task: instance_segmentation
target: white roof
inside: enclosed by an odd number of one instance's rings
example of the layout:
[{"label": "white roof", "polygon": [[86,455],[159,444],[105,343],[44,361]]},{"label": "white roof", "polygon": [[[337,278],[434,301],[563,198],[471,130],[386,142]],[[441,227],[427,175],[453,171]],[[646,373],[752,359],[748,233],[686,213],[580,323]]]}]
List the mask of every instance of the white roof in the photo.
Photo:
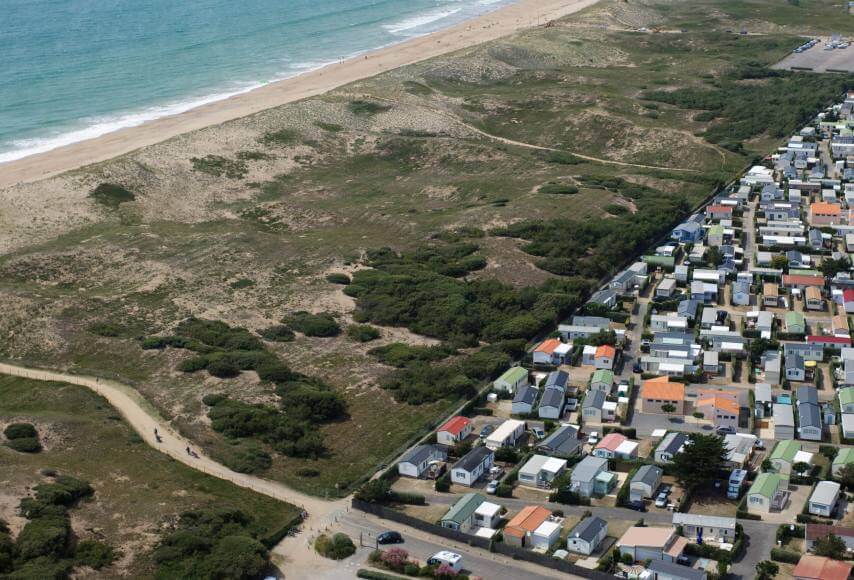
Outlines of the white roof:
[{"label": "white roof", "polygon": [[556,347],[553,352],[556,354],[560,354],[562,355],[567,353],[571,351],[572,349],[572,345],[564,343],[562,343]]},{"label": "white roof", "polygon": [[553,521],[549,521],[547,520],[540,525],[533,533],[539,536],[550,537],[554,534],[562,529],[562,525],[560,523]]},{"label": "white roof", "polygon": [[803,462],[808,464],[812,464],[813,454],[805,451],[799,451],[795,454],[793,463]]},{"label": "white roof", "polygon": [[481,515],[492,518],[495,515],[502,509],[500,505],[491,502],[485,501],[476,508],[475,513]]},{"label": "white roof", "polygon": [[524,429],[524,422],[519,420],[509,419],[505,421],[492,433],[487,437],[487,441],[499,443],[502,443],[518,429]]},{"label": "white roof", "polygon": [[651,437],[656,438],[662,438],[666,435],[667,431],[666,429],[656,429],[652,432]]},{"label": "white roof", "polygon": [[709,515],[673,512],[672,524],[677,525],[690,525],[710,527],[735,529],[736,524],[736,518],[732,517],[713,516]]},{"label": "white roof", "polygon": [[552,473],[558,473],[566,466],[567,462],[566,460],[537,454],[532,457],[522,467],[520,471],[527,473],[538,473],[541,471],[546,471]]},{"label": "white roof", "polygon": [[613,401],[605,401],[602,406],[602,410],[607,410],[616,411],[616,410],[618,403]]},{"label": "white roof", "polygon": [[629,455],[633,454],[638,447],[638,442],[628,440],[621,443],[616,449],[616,453],[625,455]]},{"label": "white roof", "polygon": [[810,498],[810,502],[812,502],[827,505],[834,503],[840,491],[841,487],[839,483],[828,481],[820,481],[816,486]]},{"label": "white roof", "polygon": [[585,345],[583,349],[583,354],[595,354],[597,347],[592,345]]},{"label": "white roof", "polygon": [[685,364],[671,363],[663,363],[659,365],[659,371],[664,372],[684,372]]}]

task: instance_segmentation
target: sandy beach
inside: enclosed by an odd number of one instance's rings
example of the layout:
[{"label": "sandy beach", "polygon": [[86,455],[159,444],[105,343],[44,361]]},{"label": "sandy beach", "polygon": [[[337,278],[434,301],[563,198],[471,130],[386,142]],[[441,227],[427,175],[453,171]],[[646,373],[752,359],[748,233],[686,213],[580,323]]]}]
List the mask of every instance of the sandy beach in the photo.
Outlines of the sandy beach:
[{"label": "sandy beach", "polygon": [[100,162],[185,133],[245,116],[276,106],[321,94],[346,84],[402,66],[498,38],[522,29],[536,26],[595,4],[597,0],[521,0],[516,3],[480,17],[426,36],[420,37],[266,86],[250,92],[196,108],[181,114],[163,118],[135,127],[125,129],[0,165],[0,187],[35,181],[94,163]]}]

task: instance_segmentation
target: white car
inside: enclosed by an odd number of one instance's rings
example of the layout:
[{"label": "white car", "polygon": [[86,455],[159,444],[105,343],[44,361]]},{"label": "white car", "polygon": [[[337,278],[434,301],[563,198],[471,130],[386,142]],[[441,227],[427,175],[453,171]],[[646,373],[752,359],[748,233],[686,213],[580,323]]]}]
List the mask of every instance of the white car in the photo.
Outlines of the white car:
[{"label": "white car", "polygon": [[587,442],[591,445],[595,445],[598,441],[598,432],[591,432],[589,436]]},{"label": "white car", "polygon": [[566,404],[565,406],[567,410],[571,411],[575,411],[577,408],[578,404],[578,400],[574,398],[570,398],[566,400]]},{"label": "white car", "polygon": [[487,494],[489,494],[493,495],[496,493],[499,482],[496,480],[492,480],[494,481],[491,481],[487,484],[486,489]]}]

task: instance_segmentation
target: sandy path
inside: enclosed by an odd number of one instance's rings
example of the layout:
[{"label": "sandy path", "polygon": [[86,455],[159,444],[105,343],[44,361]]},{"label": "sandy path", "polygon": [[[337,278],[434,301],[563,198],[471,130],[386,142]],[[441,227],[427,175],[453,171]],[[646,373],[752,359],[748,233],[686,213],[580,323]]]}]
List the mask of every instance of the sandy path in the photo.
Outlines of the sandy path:
[{"label": "sandy path", "polygon": [[[330,502],[296,491],[280,483],[255,476],[235,472],[206,456],[187,440],[179,435],[136,390],[119,382],[92,377],[36,369],[0,363],[0,374],[4,374],[43,381],[64,382],[88,388],[101,395],[122,414],[125,419],[146,443],[159,451],[192,468],[239,486],[300,507],[308,512],[309,516],[304,523],[304,529],[319,529],[331,515],[346,508],[350,500],[344,499]],[[291,543],[300,548],[304,541],[286,539],[282,543]],[[155,439],[154,431],[156,427],[162,440],[159,444]],[[198,456],[191,457],[187,452],[189,446]],[[290,552],[287,546],[282,546],[281,552]]]},{"label": "sandy path", "polygon": [[87,165],[107,160],[188,132],[242,117],[283,104],[322,94],[338,87],[400,67],[508,35],[578,11],[595,4],[599,0],[520,0],[513,4],[430,35],[420,37],[266,86],[250,92],[196,108],[181,114],[163,118],[135,127],[129,128],[0,165],[0,187],[22,182],[34,181]]}]

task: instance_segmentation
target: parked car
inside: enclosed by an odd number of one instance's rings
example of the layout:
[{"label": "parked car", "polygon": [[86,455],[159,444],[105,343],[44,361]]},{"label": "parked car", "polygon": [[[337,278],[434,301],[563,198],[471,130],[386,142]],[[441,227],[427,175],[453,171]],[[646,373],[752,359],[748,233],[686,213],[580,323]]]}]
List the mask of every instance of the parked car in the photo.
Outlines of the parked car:
[{"label": "parked car", "polygon": [[499,484],[498,480],[493,480],[488,483],[486,487],[486,493],[491,495],[496,493]]},{"label": "parked car", "polygon": [[646,507],[644,501],[630,501],[625,504],[626,508],[640,512],[646,512]]},{"label": "parked car", "polygon": [[660,508],[664,508],[667,504],[667,492],[660,492],[657,496],[655,502],[655,506]]},{"label": "parked car", "polygon": [[587,442],[591,445],[595,445],[598,441],[598,432],[593,431],[589,434]]},{"label": "parked car", "polygon": [[504,470],[501,466],[497,465],[493,465],[490,469],[489,474],[490,479],[494,480],[499,478],[504,474]]},{"label": "parked car", "polygon": [[571,412],[576,410],[578,406],[578,400],[575,398],[570,398],[566,400],[565,409]]},{"label": "parked car", "polygon": [[545,436],[545,432],[543,428],[539,427],[531,427],[531,431],[534,436],[539,440],[539,439],[543,439]]},{"label": "parked car", "polygon": [[377,536],[377,540],[378,544],[384,545],[389,544],[395,544],[404,543],[404,539],[400,533],[395,531],[387,531],[382,533]]},{"label": "parked car", "polygon": [[494,426],[492,425],[485,425],[481,430],[479,435],[481,439],[484,439],[488,437],[494,430]]},{"label": "parked car", "polygon": [[448,551],[442,551],[435,554],[427,560],[427,566],[438,566],[444,564],[448,565],[457,575],[462,569],[462,556],[456,553]]},{"label": "parked car", "polygon": [[719,434],[734,434],[736,433],[736,429],[731,426],[719,426],[714,430]]},{"label": "parked car", "polygon": [[633,372],[636,373],[642,373],[642,368],[640,363],[638,362],[636,362],[633,367]]}]

